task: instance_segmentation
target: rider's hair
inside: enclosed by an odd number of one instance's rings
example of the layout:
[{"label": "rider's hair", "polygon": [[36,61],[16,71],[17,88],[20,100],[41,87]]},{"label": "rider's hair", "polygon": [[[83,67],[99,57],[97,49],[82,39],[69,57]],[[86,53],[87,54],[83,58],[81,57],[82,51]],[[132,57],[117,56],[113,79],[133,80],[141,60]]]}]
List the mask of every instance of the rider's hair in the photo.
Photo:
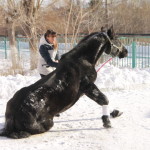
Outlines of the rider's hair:
[{"label": "rider's hair", "polygon": [[[53,30],[49,29],[49,31],[48,29],[44,35],[45,39],[50,36],[56,36],[57,33]],[[58,46],[57,40],[53,45],[54,49],[57,50]]]}]

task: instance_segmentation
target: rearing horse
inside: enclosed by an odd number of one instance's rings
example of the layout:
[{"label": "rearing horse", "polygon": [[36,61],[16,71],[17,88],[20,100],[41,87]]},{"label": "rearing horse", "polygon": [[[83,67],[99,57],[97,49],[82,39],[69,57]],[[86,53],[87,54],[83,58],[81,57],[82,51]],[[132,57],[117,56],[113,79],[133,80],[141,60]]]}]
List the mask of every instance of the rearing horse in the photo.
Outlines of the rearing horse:
[{"label": "rearing horse", "polygon": [[115,36],[113,29],[114,28],[110,28],[106,33],[100,32],[96,32],[89,35],[82,39],[72,50],[67,53],[63,55],[58,66],[56,70],[46,76],[35,83],[27,87],[25,87],[16,92],[12,98],[8,101],[5,116],[5,124],[4,129],[1,130],[0,135],[5,136],[12,138],[24,138],[29,136],[33,134],[37,134],[45,132],[49,130],[53,125],[53,117],[58,114],[65,111],[75,104],[82,95],[84,94],[97,103],[102,106],[102,110],[103,116],[102,115],[103,126],[107,128],[112,126],[111,125],[109,117],[110,113],[109,114],[108,106],[109,102],[107,98],[97,87],[94,83],[97,77],[97,73],[95,69],[95,65],[98,60],[103,53],[109,54],[113,57],[117,56],[120,58],[127,57],[127,50]]}]

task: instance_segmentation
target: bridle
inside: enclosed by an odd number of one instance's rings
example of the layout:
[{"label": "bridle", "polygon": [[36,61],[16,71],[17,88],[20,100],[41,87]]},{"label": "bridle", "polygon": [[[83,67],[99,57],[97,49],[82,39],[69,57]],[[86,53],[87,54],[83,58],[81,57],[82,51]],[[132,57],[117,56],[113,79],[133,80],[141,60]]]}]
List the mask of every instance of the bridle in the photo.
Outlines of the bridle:
[{"label": "bridle", "polygon": [[109,59],[98,68],[96,72],[100,71],[100,69],[110,61],[114,58],[111,58]]},{"label": "bridle", "polygon": [[[108,33],[103,32],[102,33],[110,43],[111,46],[116,48],[120,51],[118,52],[122,52],[122,49],[124,45],[122,43],[120,47],[119,47],[112,42],[110,38],[107,34]],[[111,55],[111,50],[110,53]]]},{"label": "bridle", "polygon": [[[110,43],[111,46],[116,48],[120,51],[118,52],[122,52],[123,45],[122,43],[120,47],[119,47],[113,43],[112,42],[107,34],[108,33],[103,32],[102,33]],[[111,56],[113,57],[109,59],[98,68],[96,72],[99,72],[101,68],[107,64],[108,62],[112,60],[114,56]],[[108,54],[111,54],[111,50],[110,53]]]}]

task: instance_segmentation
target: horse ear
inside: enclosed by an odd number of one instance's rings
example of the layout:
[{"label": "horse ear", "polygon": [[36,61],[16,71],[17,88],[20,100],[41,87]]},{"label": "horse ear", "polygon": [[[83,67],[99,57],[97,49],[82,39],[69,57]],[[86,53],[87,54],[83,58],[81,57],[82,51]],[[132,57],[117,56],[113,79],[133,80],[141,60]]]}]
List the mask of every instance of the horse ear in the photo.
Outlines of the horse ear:
[{"label": "horse ear", "polygon": [[113,39],[115,35],[114,29],[113,28],[113,24],[107,31],[107,33],[111,40],[112,39]]}]

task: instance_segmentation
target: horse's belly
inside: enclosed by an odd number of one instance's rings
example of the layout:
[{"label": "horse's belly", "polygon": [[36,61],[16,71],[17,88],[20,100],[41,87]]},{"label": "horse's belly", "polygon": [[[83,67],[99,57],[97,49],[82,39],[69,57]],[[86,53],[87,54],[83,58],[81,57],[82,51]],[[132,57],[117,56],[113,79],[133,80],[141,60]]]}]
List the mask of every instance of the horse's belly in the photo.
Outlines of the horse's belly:
[{"label": "horse's belly", "polygon": [[60,99],[57,101],[60,101],[56,104],[59,104],[60,111],[58,112],[64,112],[65,111],[74,105],[77,101],[79,99],[78,94],[77,92],[73,92],[69,90],[68,89],[68,93],[64,92],[66,93],[62,94],[62,96],[58,98]]}]

